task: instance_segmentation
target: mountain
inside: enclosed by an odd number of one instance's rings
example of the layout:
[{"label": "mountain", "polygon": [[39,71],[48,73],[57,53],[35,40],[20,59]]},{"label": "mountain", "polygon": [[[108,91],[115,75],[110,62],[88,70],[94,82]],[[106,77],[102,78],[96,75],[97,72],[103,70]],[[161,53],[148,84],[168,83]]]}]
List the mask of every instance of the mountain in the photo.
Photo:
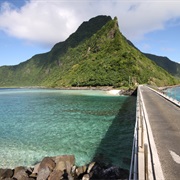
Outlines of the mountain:
[{"label": "mountain", "polygon": [[58,43],[47,53],[35,55],[30,59],[15,66],[4,66],[0,67],[0,86],[36,86],[57,87],[80,86],[111,86],[118,87],[134,85],[138,83],[140,84],[147,83],[160,86],[171,85],[178,83],[176,79],[166,71],[157,65],[149,59],[136,48],[129,44],[129,42],[122,34],[119,29],[117,18],[112,19],[110,16],[98,16],[91,19],[87,22],[82,23],[75,33],[71,34],[66,41]]},{"label": "mountain", "polygon": [[169,58],[155,55],[146,53],[144,53],[145,56],[153,61],[159,66],[163,68],[167,71],[174,76],[180,77],[180,64],[175,62],[171,61]]}]

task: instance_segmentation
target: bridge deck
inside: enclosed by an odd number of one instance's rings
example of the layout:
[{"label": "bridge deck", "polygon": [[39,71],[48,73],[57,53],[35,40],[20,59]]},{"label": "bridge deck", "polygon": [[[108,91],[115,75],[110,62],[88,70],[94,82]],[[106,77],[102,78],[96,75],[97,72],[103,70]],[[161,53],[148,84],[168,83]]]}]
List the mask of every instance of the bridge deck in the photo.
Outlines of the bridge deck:
[{"label": "bridge deck", "polygon": [[142,94],[146,110],[147,110],[149,120],[157,150],[160,161],[165,179],[170,180],[168,179],[175,180],[180,178],[180,108],[170,102],[148,88],[142,85],[141,90]]}]

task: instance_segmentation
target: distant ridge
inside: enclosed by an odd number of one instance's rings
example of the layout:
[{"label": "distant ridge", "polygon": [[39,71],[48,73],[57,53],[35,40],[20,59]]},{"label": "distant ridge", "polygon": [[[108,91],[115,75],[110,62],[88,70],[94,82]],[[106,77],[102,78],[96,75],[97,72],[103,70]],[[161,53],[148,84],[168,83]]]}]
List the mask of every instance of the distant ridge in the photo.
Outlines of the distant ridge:
[{"label": "distant ridge", "polygon": [[83,22],[77,30],[76,32],[69,36],[69,38],[63,42],[55,44],[51,51],[33,56],[32,58],[15,66],[6,66],[0,67],[0,87],[9,86],[34,86],[57,87],[88,86],[100,86],[127,87],[145,83],[161,86],[177,84],[177,80],[173,76],[150,60],[126,39],[119,30],[118,21],[116,17],[113,19],[109,16],[98,16],[91,19],[87,22]]},{"label": "distant ridge", "polygon": [[153,61],[159,66],[163,68],[167,71],[174,76],[180,77],[180,64],[175,62],[174,62],[168,58],[166,57],[154,55],[152,54],[144,53],[145,56]]}]

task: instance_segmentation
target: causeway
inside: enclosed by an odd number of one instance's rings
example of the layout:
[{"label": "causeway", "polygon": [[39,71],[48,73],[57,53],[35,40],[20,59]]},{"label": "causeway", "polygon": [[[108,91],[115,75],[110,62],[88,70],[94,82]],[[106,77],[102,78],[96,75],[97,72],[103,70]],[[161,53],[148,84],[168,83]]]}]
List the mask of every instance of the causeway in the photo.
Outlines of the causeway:
[{"label": "causeway", "polygon": [[151,89],[146,86],[142,86],[141,85],[140,90],[142,94],[142,97],[149,121],[153,136],[157,150],[158,155],[164,177],[164,179],[171,180],[176,180],[180,178],[180,107],[174,104],[160,95],[155,92]]}]

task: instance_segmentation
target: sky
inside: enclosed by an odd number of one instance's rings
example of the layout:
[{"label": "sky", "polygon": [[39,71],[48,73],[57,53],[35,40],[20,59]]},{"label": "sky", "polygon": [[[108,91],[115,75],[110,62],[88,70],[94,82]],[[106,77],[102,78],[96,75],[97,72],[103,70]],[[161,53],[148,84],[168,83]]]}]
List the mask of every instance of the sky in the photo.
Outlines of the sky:
[{"label": "sky", "polygon": [[167,57],[173,61],[180,63],[180,0],[0,0],[0,66],[7,65],[16,65],[31,58],[34,55],[50,51],[53,46],[57,43],[65,40],[85,21],[87,21],[93,17],[100,15],[110,15],[112,18],[117,17],[120,30],[124,36],[128,39],[140,50],[144,52]]}]

